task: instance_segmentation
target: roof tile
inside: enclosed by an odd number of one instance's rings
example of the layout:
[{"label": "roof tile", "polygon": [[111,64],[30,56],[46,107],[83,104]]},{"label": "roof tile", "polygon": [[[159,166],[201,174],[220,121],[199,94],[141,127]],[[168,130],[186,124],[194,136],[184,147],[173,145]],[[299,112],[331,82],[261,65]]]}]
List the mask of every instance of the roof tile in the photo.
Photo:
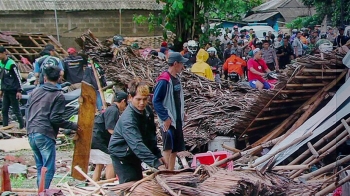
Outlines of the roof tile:
[{"label": "roof tile", "polygon": [[156,0],[0,0],[0,10],[7,11],[21,11],[56,10],[66,11],[83,10],[107,10],[130,9],[156,10],[162,10],[165,3],[159,3],[161,4],[156,3]]}]

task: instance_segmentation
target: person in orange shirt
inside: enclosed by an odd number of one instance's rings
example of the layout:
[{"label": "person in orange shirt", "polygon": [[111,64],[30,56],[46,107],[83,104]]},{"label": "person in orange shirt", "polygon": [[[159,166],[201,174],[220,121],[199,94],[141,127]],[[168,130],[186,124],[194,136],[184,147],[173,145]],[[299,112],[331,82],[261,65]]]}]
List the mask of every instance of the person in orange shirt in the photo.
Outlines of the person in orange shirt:
[{"label": "person in orange shirt", "polygon": [[183,49],[180,53],[183,57],[186,53],[190,52],[188,50],[188,44],[186,41],[183,45]]},{"label": "person in orange shirt", "polygon": [[231,50],[231,55],[226,61],[224,64],[223,69],[226,81],[228,78],[232,81],[238,82],[244,75],[243,71],[243,67],[244,67],[247,65],[245,60],[241,59],[240,57],[236,56],[234,49],[232,52]]}]

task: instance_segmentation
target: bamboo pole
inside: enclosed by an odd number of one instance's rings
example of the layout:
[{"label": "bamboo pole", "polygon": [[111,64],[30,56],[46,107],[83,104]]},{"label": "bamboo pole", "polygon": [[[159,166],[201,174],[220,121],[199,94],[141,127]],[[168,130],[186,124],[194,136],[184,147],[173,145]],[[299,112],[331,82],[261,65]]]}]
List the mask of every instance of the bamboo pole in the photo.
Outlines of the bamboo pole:
[{"label": "bamboo pole", "polygon": [[321,168],[313,172],[306,174],[303,175],[298,178],[299,180],[300,181],[304,183],[309,179],[313,177],[321,174],[337,167],[349,161],[350,161],[350,155],[349,155],[345,157],[328,165]]},{"label": "bamboo pole", "polygon": [[[336,144],[335,145],[331,143],[328,144],[324,147],[325,149],[322,148],[318,153],[323,152],[317,159],[313,158],[313,156],[309,157],[303,164],[307,164],[311,165],[316,163],[320,161],[322,159],[327,155],[335,150],[336,150],[336,148],[346,142],[346,141],[349,137],[349,135],[345,136],[347,137],[343,136],[343,137],[339,142],[339,140],[334,139],[334,142],[337,142]],[[304,171],[305,170],[300,170],[293,174],[292,173],[290,174],[292,179],[296,177]],[[346,134],[348,133],[346,132],[345,132]],[[328,145],[331,144],[333,145]],[[328,150],[325,150],[326,149]]]},{"label": "bamboo pole", "polygon": [[284,166],[276,166],[272,168],[273,171],[284,170],[296,170],[305,169],[305,170],[310,168],[310,166],[308,165],[286,165]]},{"label": "bamboo pole", "polygon": [[323,83],[309,83],[307,84],[286,84],[286,87],[321,87],[327,85]]},{"label": "bamboo pole", "polygon": [[75,169],[83,176],[89,181],[96,187],[98,188],[96,189],[100,189],[100,192],[104,195],[107,193],[102,189],[100,185],[98,184],[93,180],[86,174],[83,172],[81,168],[77,165],[77,166],[74,167],[74,169]]},{"label": "bamboo pole", "polygon": [[165,182],[158,174],[155,178],[159,185],[164,189],[172,196],[177,196],[178,194],[173,191]]},{"label": "bamboo pole", "polygon": [[95,67],[94,60],[90,60],[91,67],[93,71],[94,76],[98,87],[98,89],[97,89],[100,94],[100,95],[102,102],[103,106],[103,110],[105,110],[107,107],[103,91],[101,85],[100,80],[98,76],[98,74]]},{"label": "bamboo pole", "polygon": [[67,182],[65,183],[64,184],[64,185],[68,190],[71,196],[75,196],[75,195],[70,187]]},{"label": "bamboo pole", "polygon": [[222,146],[222,147],[235,153],[241,152],[241,151],[233,147],[227,145],[223,143]]},{"label": "bamboo pole", "polygon": [[350,175],[346,177],[338,182],[335,182],[331,184],[322,190],[316,193],[315,196],[323,196],[328,194],[329,193],[330,193],[338,187],[343,185],[345,183],[349,181],[350,181]]},{"label": "bamboo pole", "polygon": [[[339,125],[323,137],[314,144],[314,148],[318,148],[319,147],[328,140],[332,137],[344,127],[342,126],[344,125],[340,124]],[[310,152],[310,151],[308,148],[307,150],[296,158],[291,162],[288,164],[293,165],[294,165],[298,163],[306,157]],[[349,123],[350,121],[350,117],[345,121]]]},{"label": "bamboo pole", "polygon": [[343,119],[342,118],[341,122],[347,132],[350,134],[350,128],[347,122]]},{"label": "bamboo pole", "polygon": [[319,155],[315,149],[309,141],[307,144],[307,145],[309,149],[315,158],[319,157]]},{"label": "bamboo pole", "polygon": [[269,154],[266,155],[262,157],[261,158],[260,160],[255,162],[255,163],[251,165],[251,167],[255,167],[268,160],[274,156],[278,153],[281,152],[286,149],[293,145],[298,143],[309,137],[314,133],[310,132],[302,136],[298,138],[297,138],[291,142],[282,147],[279,148],[276,152]]}]

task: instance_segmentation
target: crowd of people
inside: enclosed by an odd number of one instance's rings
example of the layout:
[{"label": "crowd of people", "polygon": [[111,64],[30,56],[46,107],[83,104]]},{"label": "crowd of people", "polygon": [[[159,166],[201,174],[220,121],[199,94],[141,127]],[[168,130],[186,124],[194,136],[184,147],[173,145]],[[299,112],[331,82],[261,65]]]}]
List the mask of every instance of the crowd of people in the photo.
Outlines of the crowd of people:
[{"label": "crowd of people", "polygon": [[[306,55],[311,55],[328,52],[332,51],[334,47],[340,47],[348,43],[349,37],[344,34],[344,28],[339,28],[337,35],[332,27],[327,27],[327,32],[321,32],[319,24],[313,28],[309,28],[293,29],[291,35],[280,31],[277,36],[270,31],[263,33],[263,39],[259,40],[253,29],[239,31],[237,26],[233,26],[233,31],[226,29],[226,34],[221,33],[217,36],[211,35],[208,42],[200,46],[197,35],[191,40],[189,40],[183,44],[183,49],[180,53],[182,56],[189,59],[185,66],[192,72],[209,80],[220,83],[222,79],[229,80],[236,82],[241,81],[247,81],[252,88],[263,89],[269,89],[273,85],[268,85],[267,79],[270,73],[279,71],[285,69],[287,64],[290,64],[293,59]],[[175,52],[171,47],[167,47],[167,43],[163,42],[161,52],[165,60],[168,53]]]}]

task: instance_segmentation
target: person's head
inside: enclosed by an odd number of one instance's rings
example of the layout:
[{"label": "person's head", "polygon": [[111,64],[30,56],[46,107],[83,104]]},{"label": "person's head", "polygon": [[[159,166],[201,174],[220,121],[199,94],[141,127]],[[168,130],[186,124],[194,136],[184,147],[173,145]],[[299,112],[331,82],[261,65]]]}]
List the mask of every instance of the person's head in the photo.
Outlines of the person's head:
[{"label": "person's head", "polygon": [[213,47],[211,47],[207,49],[207,53],[208,52],[210,57],[212,57],[216,56],[217,52],[217,50]]},{"label": "person's head", "polygon": [[301,37],[301,32],[299,31],[296,33],[296,37],[299,38]]},{"label": "person's head", "polygon": [[314,36],[310,36],[310,43],[314,44],[315,42],[316,44],[316,40]]},{"label": "person's head", "polygon": [[313,31],[312,35],[315,37],[318,37],[318,31]]},{"label": "person's head", "polygon": [[58,81],[60,77],[60,73],[61,69],[59,67],[55,66],[48,66],[43,68],[44,78],[44,82],[58,83],[56,82]]},{"label": "person's head", "polygon": [[315,28],[315,30],[317,30],[322,26],[320,25],[316,25]]},{"label": "person's head", "polygon": [[114,102],[118,107],[120,111],[124,111],[127,106],[127,101],[128,97],[127,93],[126,93],[123,91],[117,91],[114,96]]},{"label": "person's head", "polygon": [[327,39],[327,37],[326,33],[322,33],[320,36],[321,39]]},{"label": "person's head", "polygon": [[287,37],[283,38],[283,44],[284,46],[288,46],[288,43],[289,41]]},{"label": "person's head", "polygon": [[339,33],[340,35],[344,35],[344,28],[342,27],[340,28],[339,29]]},{"label": "person's head", "polygon": [[115,35],[113,38],[113,43],[117,46],[121,46],[123,44],[124,38],[120,35]]},{"label": "person's head", "polygon": [[270,45],[270,42],[266,40],[263,40],[263,47],[264,49],[268,49]]},{"label": "person's head", "polygon": [[49,44],[47,44],[44,49],[44,51],[50,52],[48,53],[52,56],[56,55],[55,54],[55,47],[53,45]]},{"label": "person's head", "polygon": [[249,31],[250,34],[253,34],[254,30],[251,28]]},{"label": "person's head", "polygon": [[6,60],[7,58],[7,53],[6,48],[5,48],[2,46],[0,46],[0,60]]},{"label": "person's head", "polygon": [[195,40],[192,40],[188,41],[188,50],[191,54],[195,54],[198,50],[198,44]]},{"label": "person's head", "polygon": [[199,36],[198,35],[194,35],[193,40],[198,42],[199,40]]},{"label": "person's head", "polygon": [[68,48],[67,50],[68,54],[72,56],[76,56],[77,54],[77,53],[76,49],[71,47],[72,48]]},{"label": "person's head", "polygon": [[255,34],[252,34],[252,37],[253,39],[257,37],[256,36]]},{"label": "person's head", "polygon": [[182,72],[181,71],[184,69],[184,62],[185,64],[188,60],[188,59],[183,57],[180,53],[176,52],[173,52],[169,54],[168,60],[169,70],[171,70],[177,74]]},{"label": "person's head", "polygon": [[146,82],[139,79],[135,79],[131,81],[128,86],[129,98],[130,103],[138,110],[141,111],[145,110],[146,106],[147,106],[150,93],[150,90],[148,85]]},{"label": "person's head", "polygon": [[253,50],[253,53],[254,59],[258,60],[262,58],[262,54],[260,49],[258,48],[257,48]]},{"label": "person's head", "polygon": [[263,32],[263,37],[266,37],[266,32]]},{"label": "person's head", "polygon": [[188,47],[187,49],[188,46],[188,43],[186,41],[183,45],[183,49],[184,51],[188,51]]},{"label": "person's head", "polygon": [[227,48],[230,49],[231,48],[233,43],[231,42],[233,41],[229,41],[227,44]]},{"label": "person's head", "polygon": [[244,39],[245,37],[244,33],[243,35],[242,33],[240,36],[241,39]]},{"label": "person's head", "polygon": [[281,35],[280,33],[277,38],[278,41],[281,41],[283,37],[282,33]]},{"label": "person's head", "polygon": [[235,39],[233,39],[233,46],[236,47],[238,46],[237,40]]},{"label": "person's head", "polygon": [[275,39],[275,35],[273,34],[272,33],[269,37],[273,40]]},{"label": "person's head", "polygon": [[270,31],[268,31],[268,35],[271,36],[272,34],[272,32]]}]

